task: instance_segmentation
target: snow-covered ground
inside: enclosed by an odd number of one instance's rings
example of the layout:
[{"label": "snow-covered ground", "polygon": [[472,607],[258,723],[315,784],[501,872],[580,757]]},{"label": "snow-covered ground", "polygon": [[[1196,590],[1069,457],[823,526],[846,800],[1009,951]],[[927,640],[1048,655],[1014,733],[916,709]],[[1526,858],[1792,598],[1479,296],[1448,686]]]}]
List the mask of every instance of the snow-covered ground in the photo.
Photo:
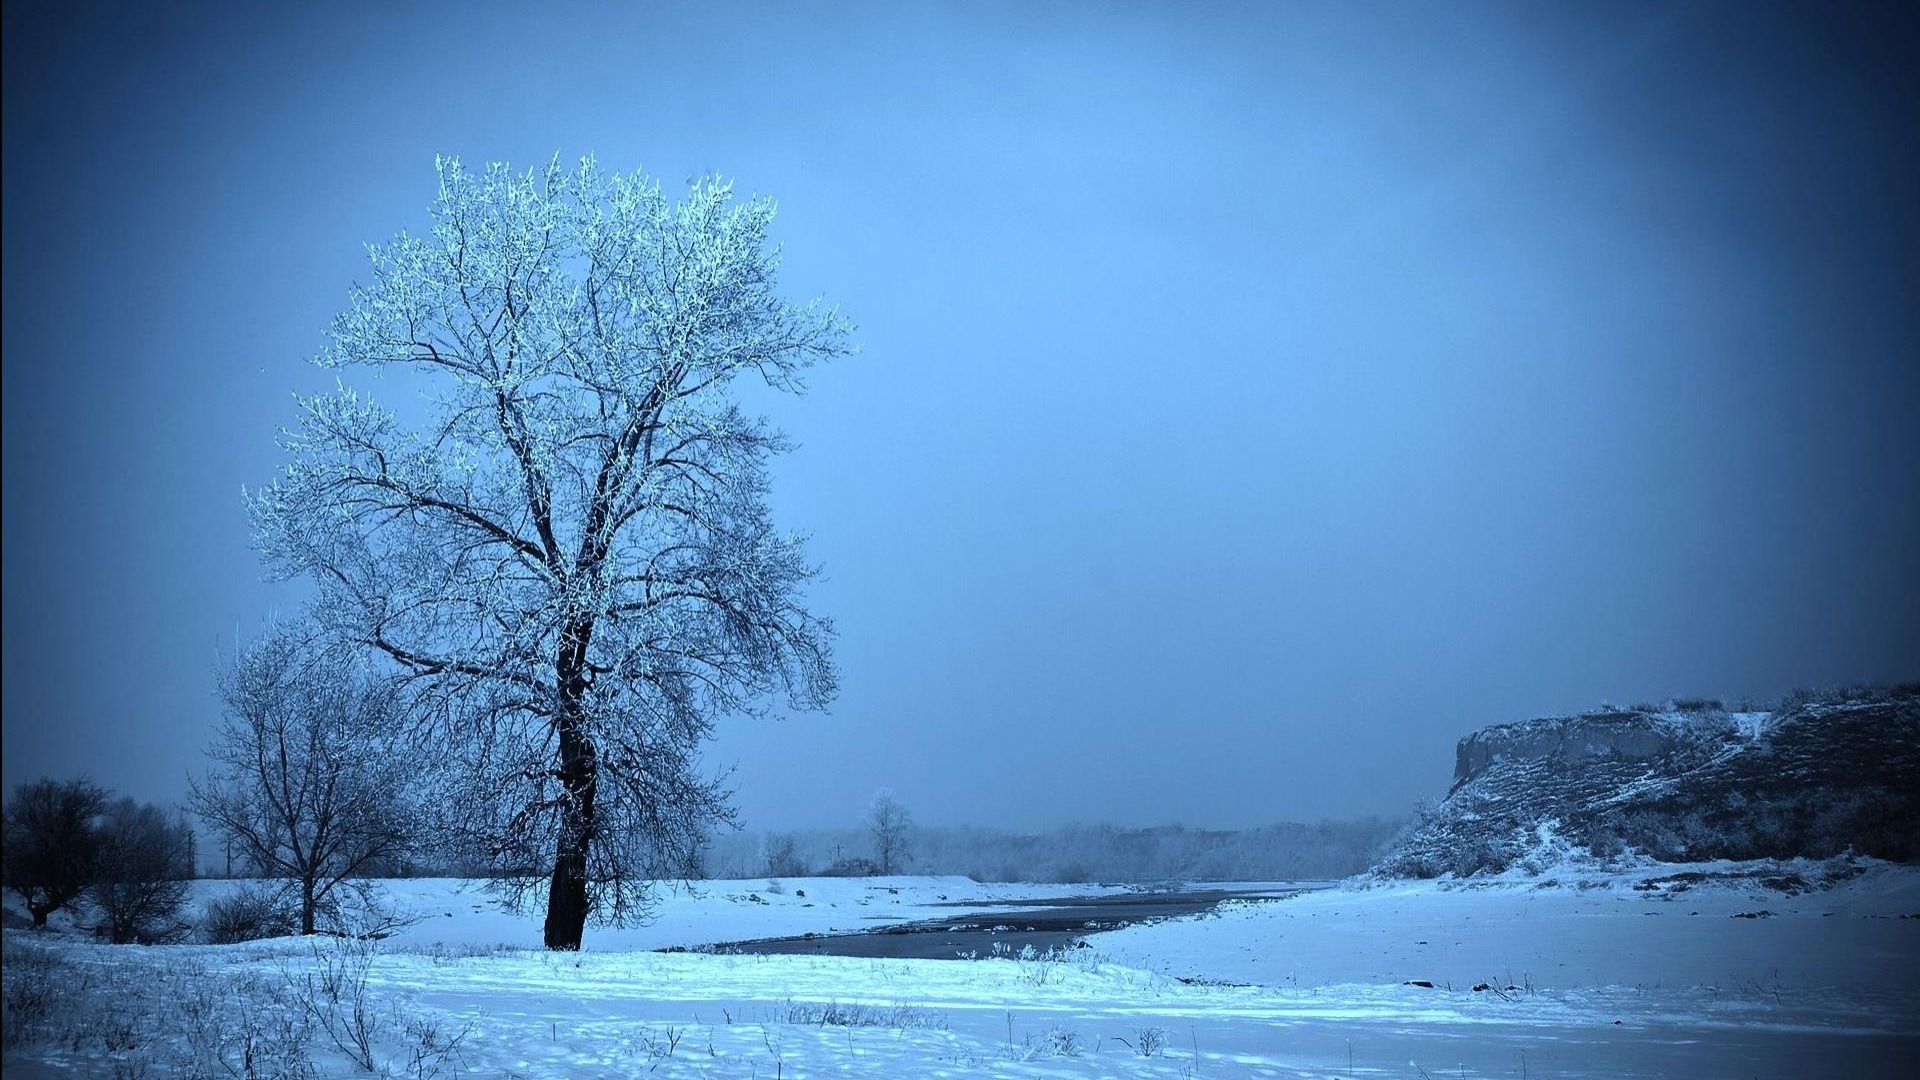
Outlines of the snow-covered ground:
[{"label": "snow-covered ground", "polygon": [[1304,894],[1280,903],[1229,903],[1213,916],[1123,929],[1096,939],[1114,957],[1132,957],[1171,974],[1270,985],[1398,984],[1415,979],[1456,986],[1528,984],[1537,990],[1572,991],[1612,987],[1679,990],[1757,986],[1832,995],[1920,988],[1920,919],[1898,919],[1920,911],[1920,872],[1884,864],[1833,888],[1790,896],[1746,882],[1636,887],[1677,871],[1711,872],[1711,863],[1694,868],[1656,867],[1580,883],[1544,885],[1533,881],[1393,882]]},{"label": "snow-covered ground", "polygon": [[1489,1075],[1505,1075],[1498,1060],[1528,1049],[1530,1076],[1895,1076],[1920,1048],[1920,871],[1881,864],[1831,889],[1788,895],[1761,886],[1730,863],[1645,867],[1595,880],[1383,883],[1304,894],[1281,903],[1229,904],[1215,915],[1101,934],[1098,946],[1116,961],[1175,976],[1261,985],[1295,998],[1396,1002],[1401,1033],[1425,1029]]},{"label": "snow-covered ground", "polygon": [[[584,948],[593,952],[620,952],[709,945],[750,939],[861,931],[887,925],[962,915],[980,905],[1067,895],[1098,895],[1123,890],[1115,886],[982,883],[960,876],[901,876],[872,878],[800,878],[694,882],[661,887],[654,917],[644,925],[588,927]],[[541,948],[541,925],[537,918],[504,910],[481,883],[446,879],[410,879],[383,882],[379,888],[395,910],[425,917],[400,931],[390,941],[401,947],[435,944]],[[227,882],[199,882],[207,899],[232,886]]]},{"label": "snow-covered ground", "polygon": [[[1634,889],[1650,873],[1617,877],[1591,889],[1530,883],[1357,885],[1105,934],[1067,956],[949,961],[637,952],[644,947],[769,936],[955,913],[940,901],[1033,898],[1083,891],[1052,886],[982,886],[956,879],[792,882],[770,895],[764,881],[702,886],[701,895],[668,899],[652,928],[590,931],[586,954],[541,953],[534,920],[503,915],[457,883],[393,882],[394,899],[435,914],[369,954],[342,942],[119,948],[8,930],[9,1009],[18,972],[54,966],[71,985],[67,1008],[115,1009],[140,1023],[98,1024],[8,1051],[8,1077],[107,1075],[194,1075],[176,1067],[197,1056],[210,1076],[247,1049],[266,1062],[298,1025],[274,1027],[317,982],[360,970],[375,1059],[396,1075],[772,1077],[1788,1077],[1899,1076],[1920,1054],[1920,918],[1920,872],[1882,865],[1832,890],[1787,896],[1748,884],[1694,884],[1682,891]],[[302,1037],[324,1076],[363,1074],[311,1013]],[[458,1035],[457,1049],[437,1056],[431,1049]]]}]

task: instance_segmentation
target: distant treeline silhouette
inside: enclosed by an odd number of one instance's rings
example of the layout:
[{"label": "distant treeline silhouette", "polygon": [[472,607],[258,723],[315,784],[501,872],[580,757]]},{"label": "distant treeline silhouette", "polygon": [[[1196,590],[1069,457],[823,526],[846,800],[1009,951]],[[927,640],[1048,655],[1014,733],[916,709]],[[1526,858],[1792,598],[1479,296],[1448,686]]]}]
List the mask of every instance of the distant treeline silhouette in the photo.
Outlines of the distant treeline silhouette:
[{"label": "distant treeline silhouette", "polygon": [[[1129,828],[1109,825],[1071,825],[1033,832],[977,827],[913,827],[908,841],[909,859],[892,870],[897,874],[966,876],[978,881],[1082,882],[1265,881],[1342,878],[1368,870],[1409,823],[1405,820],[1371,817],[1359,820],[1280,824],[1237,830],[1203,829],[1174,825]],[[882,873],[870,824],[828,829],[738,831],[709,837],[696,853],[692,864],[662,875],[692,880],[878,875]],[[491,869],[426,844],[401,858],[380,861],[368,870],[372,877],[486,877]],[[529,865],[522,873],[533,879],[541,868]],[[252,876],[252,870],[232,874],[211,876]]]},{"label": "distant treeline silhouette", "polygon": [[[1344,877],[1365,870],[1405,823],[1372,817],[1353,821],[1325,821],[1314,824],[1286,823],[1239,830],[1198,829],[1174,825],[1134,828],[1099,825],[1072,825],[1036,832],[970,827],[919,827],[914,830],[911,862],[900,873],[968,876],[980,881],[1135,882],[1178,880],[1281,880]],[[873,857],[871,834],[862,827],[785,831],[748,831],[712,837],[703,850],[699,871],[712,878],[787,877],[864,870]]]}]

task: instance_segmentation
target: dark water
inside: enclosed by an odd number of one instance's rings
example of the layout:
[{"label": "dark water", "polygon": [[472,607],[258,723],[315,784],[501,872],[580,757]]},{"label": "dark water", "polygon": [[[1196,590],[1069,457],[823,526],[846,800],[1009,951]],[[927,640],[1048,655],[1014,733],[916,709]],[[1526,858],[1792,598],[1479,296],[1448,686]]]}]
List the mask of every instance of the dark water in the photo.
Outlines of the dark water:
[{"label": "dark water", "polygon": [[719,951],[758,954],[812,954],[872,958],[949,959],[992,956],[997,948],[1016,953],[1028,946],[1040,951],[1069,947],[1088,934],[1139,923],[1202,914],[1234,899],[1279,899],[1324,886],[1320,883],[1305,883],[1274,889],[1209,889],[974,903],[952,903],[941,906],[964,907],[968,912],[953,917],[852,932],[734,942],[715,947]]}]

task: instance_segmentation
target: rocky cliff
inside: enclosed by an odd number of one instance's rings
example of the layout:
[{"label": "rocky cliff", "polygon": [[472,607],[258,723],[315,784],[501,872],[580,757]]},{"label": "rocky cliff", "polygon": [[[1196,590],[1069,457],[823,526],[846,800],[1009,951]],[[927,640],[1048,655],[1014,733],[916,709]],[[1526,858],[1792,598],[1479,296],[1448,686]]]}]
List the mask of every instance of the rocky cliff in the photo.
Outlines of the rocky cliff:
[{"label": "rocky cliff", "polygon": [[1720,712],[1673,713],[1663,711],[1607,711],[1571,717],[1539,719],[1491,726],[1462,738],[1457,747],[1454,787],[1471,782],[1502,761],[1550,759],[1572,764],[1588,760],[1656,761],[1669,758],[1700,742],[1720,743],[1737,728],[1731,715]]},{"label": "rocky cliff", "polygon": [[1500,872],[1531,859],[1547,843],[1603,858],[1635,853],[1666,861],[1822,857],[1846,851],[1900,861],[1920,860],[1920,686],[1806,697],[1767,712],[1727,712],[1712,703],[1612,711],[1495,725],[1467,736],[1458,745],[1453,789],[1392,847],[1377,869],[1400,877]]}]

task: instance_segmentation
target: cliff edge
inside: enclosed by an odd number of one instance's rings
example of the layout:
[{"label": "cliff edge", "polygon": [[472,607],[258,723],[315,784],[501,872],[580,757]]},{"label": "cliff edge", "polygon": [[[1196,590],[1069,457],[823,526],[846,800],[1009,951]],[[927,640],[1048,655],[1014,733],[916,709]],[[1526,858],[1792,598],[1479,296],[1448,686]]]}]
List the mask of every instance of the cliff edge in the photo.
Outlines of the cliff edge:
[{"label": "cliff edge", "polygon": [[1889,689],[1804,695],[1769,711],[1728,712],[1714,702],[1696,701],[1498,724],[1466,736],[1458,743],[1453,787],[1445,799],[1423,813],[1377,864],[1376,872],[1401,877],[1503,873],[1549,847],[1602,859],[1636,855],[1665,862],[1825,857],[1847,852],[1905,863],[1920,860],[1920,683]]}]

